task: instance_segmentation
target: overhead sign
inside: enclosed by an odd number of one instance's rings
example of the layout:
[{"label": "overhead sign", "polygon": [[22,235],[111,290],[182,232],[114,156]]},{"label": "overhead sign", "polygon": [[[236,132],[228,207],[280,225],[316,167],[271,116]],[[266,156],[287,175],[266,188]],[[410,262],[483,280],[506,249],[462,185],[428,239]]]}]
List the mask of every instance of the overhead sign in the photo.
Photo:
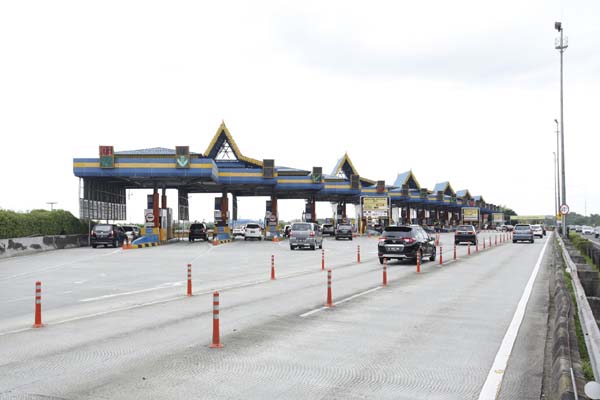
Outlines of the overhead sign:
[{"label": "overhead sign", "polygon": [[114,150],[113,146],[99,146],[99,157],[100,155],[99,162],[100,168],[114,168]]},{"label": "overhead sign", "polygon": [[493,213],[492,216],[492,221],[495,223],[500,223],[504,222],[504,214],[502,213]]},{"label": "overhead sign", "polygon": [[462,210],[463,217],[463,221],[478,221],[479,219],[479,208],[475,207],[463,207]]},{"label": "overhead sign", "polygon": [[176,168],[189,168],[190,166],[190,157],[189,146],[176,146]]},{"label": "overhead sign", "polygon": [[562,215],[568,215],[570,210],[568,205],[566,204],[562,204],[560,208],[560,211]]}]

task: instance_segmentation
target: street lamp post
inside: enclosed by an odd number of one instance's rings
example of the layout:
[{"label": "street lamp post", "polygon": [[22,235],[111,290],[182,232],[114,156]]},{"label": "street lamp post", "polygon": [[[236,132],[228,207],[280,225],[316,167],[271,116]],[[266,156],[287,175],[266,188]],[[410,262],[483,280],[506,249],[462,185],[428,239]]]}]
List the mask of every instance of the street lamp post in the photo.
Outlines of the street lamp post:
[{"label": "street lamp post", "polygon": [[[560,34],[560,38],[555,41],[555,48],[560,51],[560,114],[561,136],[561,171],[562,193],[561,198],[562,204],[566,204],[566,191],[565,168],[565,159],[564,136],[564,125],[563,102],[563,54],[568,45],[568,41],[563,38],[562,22],[555,22],[555,28]],[[566,236],[567,224],[567,216],[563,214],[562,218],[563,236]]]},{"label": "street lamp post", "polygon": [[57,202],[53,201],[49,202],[46,202],[46,204],[49,204],[51,208],[51,211],[53,211],[53,208],[56,203],[57,205]]},{"label": "street lamp post", "polygon": [[555,191],[554,195],[555,209],[555,225],[557,230],[558,228],[558,208],[559,204],[558,195],[558,185],[557,181],[558,177],[557,172],[557,156],[556,152],[553,152],[554,166],[554,179]]}]

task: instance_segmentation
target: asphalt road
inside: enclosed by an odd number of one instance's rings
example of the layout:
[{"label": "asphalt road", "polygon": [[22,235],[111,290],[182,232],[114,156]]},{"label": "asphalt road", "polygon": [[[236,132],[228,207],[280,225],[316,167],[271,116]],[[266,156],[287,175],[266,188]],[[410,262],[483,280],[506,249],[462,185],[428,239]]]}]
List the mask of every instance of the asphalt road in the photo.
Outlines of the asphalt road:
[{"label": "asphalt road", "polygon": [[[74,399],[191,398],[226,399],[306,398],[477,399],[547,238],[532,244],[505,244],[467,252],[467,246],[457,246],[458,261],[453,261],[452,236],[442,235],[444,263],[424,261],[419,275],[411,263],[393,261],[388,266],[388,287],[381,287],[382,269],[376,257],[376,238],[361,238],[350,241],[325,240],[325,268],[332,268],[334,308],[322,308],[326,298],[326,275],[321,269],[321,251],[290,251],[287,243],[240,242],[214,247],[210,244],[183,242],[162,247],[126,251],[110,249],[73,249],[0,261],[0,398],[55,398]],[[526,346],[520,333],[507,370],[503,398],[522,398],[518,391],[505,389],[514,386],[541,387],[541,371],[527,362],[543,356],[543,343]],[[220,290],[221,336],[224,349],[210,349],[212,326],[212,291]],[[523,326],[529,329],[543,320],[543,285],[537,280],[533,293],[536,309],[527,309]],[[43,281],[43,329],[32,329],[34,281]],[[185,296],[186,263],[192,263],[194,296]],[[270,254],[275,255],[276,281],[270,281]],[[361,264],[356,263],[356,246],[361,245]]]}]

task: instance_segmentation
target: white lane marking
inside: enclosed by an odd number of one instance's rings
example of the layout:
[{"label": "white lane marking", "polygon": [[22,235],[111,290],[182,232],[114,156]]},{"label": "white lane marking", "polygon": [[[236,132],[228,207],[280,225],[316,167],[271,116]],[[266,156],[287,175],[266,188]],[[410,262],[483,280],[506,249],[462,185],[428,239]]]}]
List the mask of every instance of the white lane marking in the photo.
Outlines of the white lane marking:
[{"label": "white lane marking", "polygon": [[507,365],[521,324],[523,320],[527,304],[531,294],[533,286],[549,241],[547,239],[539,256],[536,264],[531,274],[518,305],[512,320],[500,346],[486,380],[479,395],[479,400],[495,400],[499,392]]},{"label": "white lane marking", "polygon": [[90,298],[82,299],[78,302],[87,302],[106,299],[124,296],[135,294],[143,293],[157,290],[179,286],[183,285],[183,281],[176,282],[166,283],[155,287],[144,289],[133,291],[106,295]]},{"label": "white lane marking", "polygon": [[[379,286],[368,290],[364,292],[359,293],[344,299],[334,303],[336,305],[342,304],[353,299],[370,293],[380,289],[383,287]],[[327,308],[329,308],[325,306],[315,309],[300,315],[303,318],[321,311]]]},{"label": "white lane marking", "polygon": [[87,280],[83,280],[79,281],[74,281],[73,284],[81,284],[87,282]]},{"label": "white lane marking", "polygon": [[32,296],[17,298],[9,300],[3,301],[3,303],[7,304],[21,301],[30,300],[34,298],[33,294]]}]

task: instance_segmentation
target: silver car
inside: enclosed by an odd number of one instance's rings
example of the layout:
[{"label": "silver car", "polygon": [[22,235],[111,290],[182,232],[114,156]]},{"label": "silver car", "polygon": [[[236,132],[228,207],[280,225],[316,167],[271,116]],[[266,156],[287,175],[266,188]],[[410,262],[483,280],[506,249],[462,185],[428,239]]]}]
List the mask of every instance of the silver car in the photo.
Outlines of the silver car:
[{"label": "silver car", "polygon": [[323,239],[322,232],[320,226],[315,223],[303,222],[301,223],[293,223],[291,227],[289,238],[290,245],[290,249],[293,250],[300,247],[308,247],[313,250],[314,250],[318,247],[322,249]]},{"label": "silver car", "polygon": [[513,235],[513,243],[516,243],[518,241],[527,241],[534,244],[534,233],[531,225],[527,224],[518,224],[514,226]]}]

